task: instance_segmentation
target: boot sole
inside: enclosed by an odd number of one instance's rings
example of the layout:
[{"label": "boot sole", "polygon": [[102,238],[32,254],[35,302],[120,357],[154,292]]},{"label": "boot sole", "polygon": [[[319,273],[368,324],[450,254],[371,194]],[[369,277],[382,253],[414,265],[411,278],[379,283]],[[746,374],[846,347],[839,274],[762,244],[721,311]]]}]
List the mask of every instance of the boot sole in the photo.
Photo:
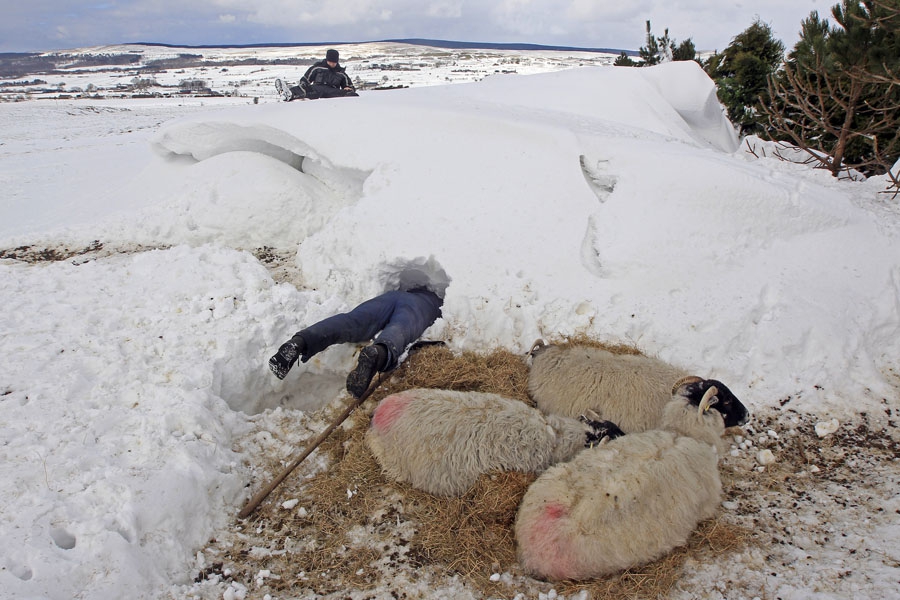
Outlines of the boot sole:
[{"label": "boot sole", "polygon": [[361,350],[357,366],[348,376],[346,386],[349,393],[356,398],[360,398],[368,388],[377,370],[376,362],[378,357],[377,351],[373,346],[369,346]]}]

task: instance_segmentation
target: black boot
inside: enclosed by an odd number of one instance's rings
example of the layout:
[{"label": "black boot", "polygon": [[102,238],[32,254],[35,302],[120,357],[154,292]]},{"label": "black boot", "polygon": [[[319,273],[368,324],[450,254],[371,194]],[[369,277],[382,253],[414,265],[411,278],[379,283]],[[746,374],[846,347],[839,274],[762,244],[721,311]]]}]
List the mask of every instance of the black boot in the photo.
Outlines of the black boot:
[{"label": "black boot", "polygon": [[279,348],[278,352],[270,358],[268,363],[269,367],[272,371],[279,379],[283,379],[297,360],[299,356],[305,352],[306,348],[305,342],[301,336],[297,334]]},{"label": "black boot", "polygon": [[346,385],[348,392],[355,398],[360,398],[368,388],[376,372],[383,371],[387,365],[388,355],[386,347],[381,344],[373,344],[362,349],[359,354],[358,363],[355,369],[348,375]]}]

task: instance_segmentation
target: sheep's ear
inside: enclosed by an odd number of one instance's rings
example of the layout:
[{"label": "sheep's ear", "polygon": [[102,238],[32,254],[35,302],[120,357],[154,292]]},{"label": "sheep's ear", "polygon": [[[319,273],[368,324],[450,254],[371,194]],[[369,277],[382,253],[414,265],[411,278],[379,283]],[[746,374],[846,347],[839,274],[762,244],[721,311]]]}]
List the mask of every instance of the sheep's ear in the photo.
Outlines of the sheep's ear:
[{"label": "sheep's ear", "polygon": [[710,386],[703,395],[699,405],[699,414],[703,415],[714,405],[718,402],[717,394],[719,390],[714,386]]}]

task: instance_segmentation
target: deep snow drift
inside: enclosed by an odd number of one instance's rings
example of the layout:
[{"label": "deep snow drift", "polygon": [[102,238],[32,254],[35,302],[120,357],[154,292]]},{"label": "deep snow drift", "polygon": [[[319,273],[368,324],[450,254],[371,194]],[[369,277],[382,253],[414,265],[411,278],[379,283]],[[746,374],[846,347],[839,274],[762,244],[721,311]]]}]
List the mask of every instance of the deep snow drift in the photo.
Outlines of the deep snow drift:
[{"label": "deep snow drift", "polygon": [[[684,368],[725,381],[753,412],[783,406],[840,423],[866,413],[873,427],[884,427],[898,406],[900,339],[900,210],[878,193],[885,182],[842,183],[821,172],[745,153],[715,99],[713,84],[694,63],[675,63],[648,69],[590,68],[527,76],[491,77],[480,83],[369,93],[351,99],[238,106],[223,111],[193,106],[175,123],[156,105],[104,104],[95,110],[111,131],[97,138],[57,136],[72,108],[0,104],[5,142],[0,174],[9,194],[0,208],[0,250],[25,245],[83,248],[100,239],[105,248],[128,252],[49,263],[0,260],[0,346],[4,359],[0,382],[1,596],[64,598],[152,597],[187,579],[195,551],[231,519],[246,498],[250,459],[233,446],[255,415],[279,408],[309,412],[335,399],[353,362],[353,348],[331,348],[278,382],[265,368],[268,356],[297,329],[406,281],[425,282],[445,292],[444,316],[425,335],[457,350],[528,349],[535,339],[581,334],[629,344]],[[276,282],[260,257],[262,247],[297,255],[284,282]],[[133,121],[145,128],[140,137],[124,136]],[[895,581],[897,566],[882,568]],[[896,542],[896,528],[882,533]]]}]

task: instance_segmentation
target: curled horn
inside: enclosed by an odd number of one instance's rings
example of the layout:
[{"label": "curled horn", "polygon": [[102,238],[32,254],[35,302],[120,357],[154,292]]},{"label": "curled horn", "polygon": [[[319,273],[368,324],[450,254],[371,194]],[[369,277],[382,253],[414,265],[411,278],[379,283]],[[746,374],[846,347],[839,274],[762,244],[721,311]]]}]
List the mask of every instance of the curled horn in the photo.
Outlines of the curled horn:
[{"label": "curled horn", "polygon": [[710,408],[713,405],[718,401],[715,397],[719,390],[714,386],[710,386],[704,394],[699,405],[699,414],[702,415],[706,413]]},{"label": "curled horn", "polygon": [[601,416],[598,413],[591,409],[586,409],[583,416],[590,420],[599,421],[603,420]]},{"label": "curled horn", "polygon": [[542,338],[538,338],[532,345],[527,355],[532,358],[542,351],[549,347],[548,343]]},{"label": "curled horn", "polygon": [[672,395],[674,395],[678,389],[683,385],[691,383],[696,383],[702,381],[702,378],[695,376],[685,376],[676,381],[672,388]]}]

